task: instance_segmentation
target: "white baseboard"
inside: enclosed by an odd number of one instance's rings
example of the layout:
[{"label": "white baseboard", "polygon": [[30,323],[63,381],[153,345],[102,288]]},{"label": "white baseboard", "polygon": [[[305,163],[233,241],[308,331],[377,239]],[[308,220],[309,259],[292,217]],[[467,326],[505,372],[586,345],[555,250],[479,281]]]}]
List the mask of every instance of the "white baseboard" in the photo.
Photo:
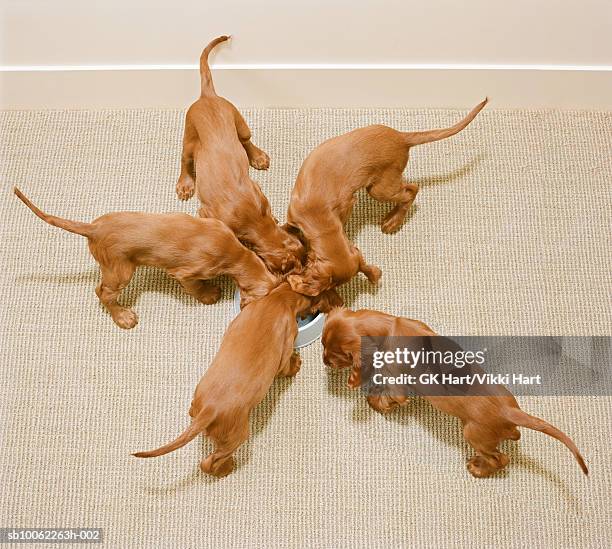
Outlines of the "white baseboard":
[{"label": "white baseboard", "polygon": [[[492,108],[566,109],[612,110],[612,67],[599,66],[465,65],[249,65],[213,66],[213,75],[217,92],[242,107],[347,107],[467,108],[485,96],[492,98]],[[128,65],[110,66],[0,67],[0,109],[93,109],[119,107],[131,108],[148,107],[186,108],[199,93],[199,80],[197,68],[191,65]]]}]

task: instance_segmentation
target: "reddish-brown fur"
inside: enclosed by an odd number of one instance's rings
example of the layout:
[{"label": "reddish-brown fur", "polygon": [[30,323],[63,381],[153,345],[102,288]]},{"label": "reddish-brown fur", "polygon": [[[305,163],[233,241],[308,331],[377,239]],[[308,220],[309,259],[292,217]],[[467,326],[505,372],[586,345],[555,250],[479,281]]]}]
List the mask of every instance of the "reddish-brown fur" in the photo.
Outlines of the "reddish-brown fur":
[{"label": "reddish-brown fur", "polygon": [[419,132],[403,132],[381,125],[368,126],[328,140],[317,147],[305,160],[298,175],[292,194],[288,211],[288,227],[302,234],[309,247],[307,268],[302,273],[291,275],[288,280],[294,290],[307,295],[315,295],[324,290],[347,282],[358,272],[363,272],[372,283],[377,283],[381,275],[380,269],[366,263],[360,251],[348,239],[344,231],[344,226],[351,212],[357,191],[364,188],[376,200],[396,204],[382,222],[382,232],[391,233],[400,227],[418,191],[418,187],[405,181],[402,176],[412,146],[432,142],[454,135],[467,126],[487,103],[486,98],[462,120],[450,128]]},{"label": "reddish-brown fur", "polygon": [[278,225],[271,212],[269,202],[256,182],[249,177],[249,164],[257,169],[268,169],[269,157],[251,142],[251,131],[238,110],[227,100],[216,95],[208,63],[208,55],[216,45],[230,38],[221,36],[211,42],[203,51],[200,61],[201,83],[201,97],[191,106],[186,115],[181,163],[181,171],[176,187],[178,197],[183,200],[191,198],[196,190],[201,203],[200,216],[216,218],[224,222],[236,235],[238,239],[250,245],[272,271],[284,273],[300,269],[304,251],[301,241]]},{"label": "reddish-brown fur", "polygon": [[86,237],[91,254],[100,265],[102,278],[96,292],[101,302],[111,315],[116,324],[122,328],[132,328],[139,322],[136,313],[118,304],[117,299],[122,289],[128,285],[137,266],[145,265],[163,268],[182,285],[185,290],[202,303],[211,304],[220,298],[220,288],[203,281],[224,274],[231,276],[241,290],[243,305],[266,295],[280,283],[279,279],[267,270],[262,260],[253,252],[242,245],[231,230],[217,219],[199,219],[183,213],[158,214],[135,212],[117,212],[106,214],[89,223],[76,222],[46,214],[30,202],[16,187],[13,191],[35,214],[49,224]]},{"label": "reddish-brown fur", "polygon": [[152,451],[135,453],[135,457],[154,457],[169,453],[185,445],[202,432],[215,443],[215,451],[203,459],[200,466],[204,472],[220,477],[231,473],[234,467],[233,453],[249,437],[249,416],[251,411],[265,396],[275,377],[280,376],[293,376],[299,371],[301,363],[300,357],[293,347],[297,332],[296,316],[319,310],[327,311],[336,304],[336,297],[333,292],[314,299],[293,292],[287,283],[283,283],[267,296],[248,305],[230,324],[224,336],[219,350],[196,388],[189,412],[193,422],[178,438],[162,447]]},{"label": "reddish-brown fur", "polygon": [[[586,475],[588,471],[584,459],[571,439],[555,427],[541,419],[523,412],[510,392],[504,389],[504,396],[424,396],[433,406],[448,414],[458,417],[462,421],[465,440],[476,450],[476,455],[468,461],[468,470],[474,477],[486,477],[505,467],[509,461],[508,456],[498,451],[498,444],[507,439],[518,440],[520,436],[517,426],[530,428],[542,432],[559,440],[569,448]],[[360,348],[362,336],[435,336],[435,332],[422,322],[370,310],[351,311],[347,309],[340,308],[331,310],[326,321],[323,334],[324,358],[325,365],[337,368],[351,367],[348,385],[353,388],[361,385],[361,365]],[[376,411],[387,412],[408,402],[408,397],[385,395],[368,396],[368,402]]]}]

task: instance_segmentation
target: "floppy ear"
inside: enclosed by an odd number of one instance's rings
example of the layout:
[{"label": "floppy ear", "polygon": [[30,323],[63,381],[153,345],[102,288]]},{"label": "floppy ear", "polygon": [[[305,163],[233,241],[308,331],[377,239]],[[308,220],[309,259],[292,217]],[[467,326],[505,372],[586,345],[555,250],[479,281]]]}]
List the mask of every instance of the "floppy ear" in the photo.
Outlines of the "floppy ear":
[{"label": "floppy ear", "polygon": [[301,268],[303,263],[305,263],[306,255],[307,254],[306,249],[304,245],[297,234],[291,233],[287,233],[288,242],[287,246],[294,260],[298,265],[295,267],[299,266]]},{"label": "floppy ear", "polygon": [[285,231],[290,234],[297,235],[300,233],[300,229],[288,223],[286,223],[280,226]]},{"label": "floppy ear", "polygon": [[298,250],[294,250],[290,248],[289,252],[287,252],[282,262],[282,269],[284,273],[289,274],[289,273],[298,274],[302,273],[304,269],[302,263],[301,258],[302,254]]},{"label": "floppy ear", "polygon": [[360,353],[355,353],[351,352],[350,355],[353,362],[347,384],[350,388],[354,389],[360,387],[362,382],[361,375],[361,358]]},{"label": "floppy ear", "polygon": [[306,273],[298,275],[296,274],[288,276],[287,280],[293,290],[304,295],[312,297],[318,296],[331,287],[332,283],[331,276],[314,277],[307,269]]},{"label": "floppy ear", "polygon": [[312,305],[311,312],[312,314],[318,310],[324,313],[328,313],[332,309],[336,307],[340,307],[344,304],[343,300],[340,296],[335,289],[331,289],[325,291],[315,298]]},{"label": "floppy ear", "polygon": [[290,252],[283,249],[278,249],[261,252],[260,256],[264,261],[269,270],[274,274],[286,274],[291,271],[292,265],[297,261]]},{"label": "floppy ear", "polygon": [[312,297],[318,295],[319,292],[315,282],[305,276],[298,275],[294,275],[296,274],[287,276],[287,281],[292,289],[294,291],[301,294]]}]

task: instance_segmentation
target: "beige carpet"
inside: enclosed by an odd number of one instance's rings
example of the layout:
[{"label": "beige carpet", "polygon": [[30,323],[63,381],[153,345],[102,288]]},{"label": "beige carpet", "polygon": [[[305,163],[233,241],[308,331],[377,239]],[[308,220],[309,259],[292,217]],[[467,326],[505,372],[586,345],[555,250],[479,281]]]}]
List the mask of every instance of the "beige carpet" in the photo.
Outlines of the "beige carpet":
[{"label": "beige carpet", "polygon": [[[585,479],[566,447],[542,434],[524,430],[522,441],[506,445],[513,462],[502,476],[486,480],[472,479],[464,467],[469,452],[456,421],[419,402],[387,418],[371,412],[358,395],[345,389],[345,375],[328,375],[322,364],[320,342],[302,351],[303,369],[294,380],[277,382],[253,417],[253,438],[238,452],[238,471],[217,481],[201,474],[197,466],[209,443],[199,441],[160,459],[136,460],[129,452],[152,448],[173,438],[186,424],[191,392],[215,353],[231,315],[230,284],[224,281],[225,299],[206,307],[185,296],[174,282],[158,271],[141,269],[123,297],[141,316],[136,330],[122,332],[98,306],[94,290],[99,274],[82,238],[45,225],[10,194],[15,183],[46,211],[85,221],[112,210],[196,211],[196,201],[180,204],[174,196],[183,119],[181,111],[114,111],[98,112],[15,112],[2,114],[1,297],[3,307],[1,385],[3,415],[0,453],[2,526],[104,527],[107,544],[114,547],[323,547],[600,547],[612,544],[610,439],[612,398],[523,398],[523,408],[552,422],[570,434],[586,457],[593,474]],[[406,173],[423,186],[414,212],[402,230],[394,236],[383,236],[375,225],[387,209],[364,198],[356,209],[350,232],[370,261],[383,267],[383,284],[376,292],[361,278],[343,289],[349,303],[422,319],[445,334],[611,334],[610,267],[612,115],[603,113],[498,111],[487,109],[462,135],[414,150]],[[269,152],[273,162],[269,173],[254,173],[282,220],[292,184],[305,155],[323,139],[364,124],[381,123],[409,130],[449,125],[463,113],[440,111],[366,110],[246,111],[257,143]]]}]

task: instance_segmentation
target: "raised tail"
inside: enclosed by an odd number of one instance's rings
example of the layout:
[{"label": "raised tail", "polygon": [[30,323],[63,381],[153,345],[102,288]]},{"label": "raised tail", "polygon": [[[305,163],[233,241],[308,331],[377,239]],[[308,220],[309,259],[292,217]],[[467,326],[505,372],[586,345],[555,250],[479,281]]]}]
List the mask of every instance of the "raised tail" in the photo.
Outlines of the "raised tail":
[{"label": "raised tail", "polygon": [[59,227],[70,232],[87,237],[91,236],[92,229],[92,225],[89,223],[78,222],[65,219],[51,215],[45,213],[37,207],[16,187],[13,188],[14,192],[19,199],[40,218],[47,223],[53,226]]},{"label": "raised tail", "polygon": [[462,130],[472,121],[488,102],[488,98],[486,98],[470,111],[466,117],[456,124],[448,128],[417,132],[403,132],[408,146],[418,145],[436,141],[449,137],[456,134]]},{"label": "raised tail", "polygon": [[579,465],[585,475],[588,475],[588,469],[580,452],[572,440],[564,433],[552,425],[541,419],[530,415],[518,408],[513,408],[509,407],[504,409],[504,415],[506,419],[518,426],[529,428],[538,431],[542,432],[560,441],[571,451]]},{"label": "raised tail", "polygon": [[213,48],[220,43],[229,40],[231,36],[224,35],[216,38],[209,43],[204,49],[201,55],[200,60],[201,91],[201,96],[210,95],[216,95],[208,61],[208,57]]},{"label": "raised tail", "polygon": [[205,429],[205,424],[198,416],[182,434],[173,441],[157,449],[149,451],[133,453],[132,455],[136,457],[142,458],[157,457],[171,452],[186,445]]}]

